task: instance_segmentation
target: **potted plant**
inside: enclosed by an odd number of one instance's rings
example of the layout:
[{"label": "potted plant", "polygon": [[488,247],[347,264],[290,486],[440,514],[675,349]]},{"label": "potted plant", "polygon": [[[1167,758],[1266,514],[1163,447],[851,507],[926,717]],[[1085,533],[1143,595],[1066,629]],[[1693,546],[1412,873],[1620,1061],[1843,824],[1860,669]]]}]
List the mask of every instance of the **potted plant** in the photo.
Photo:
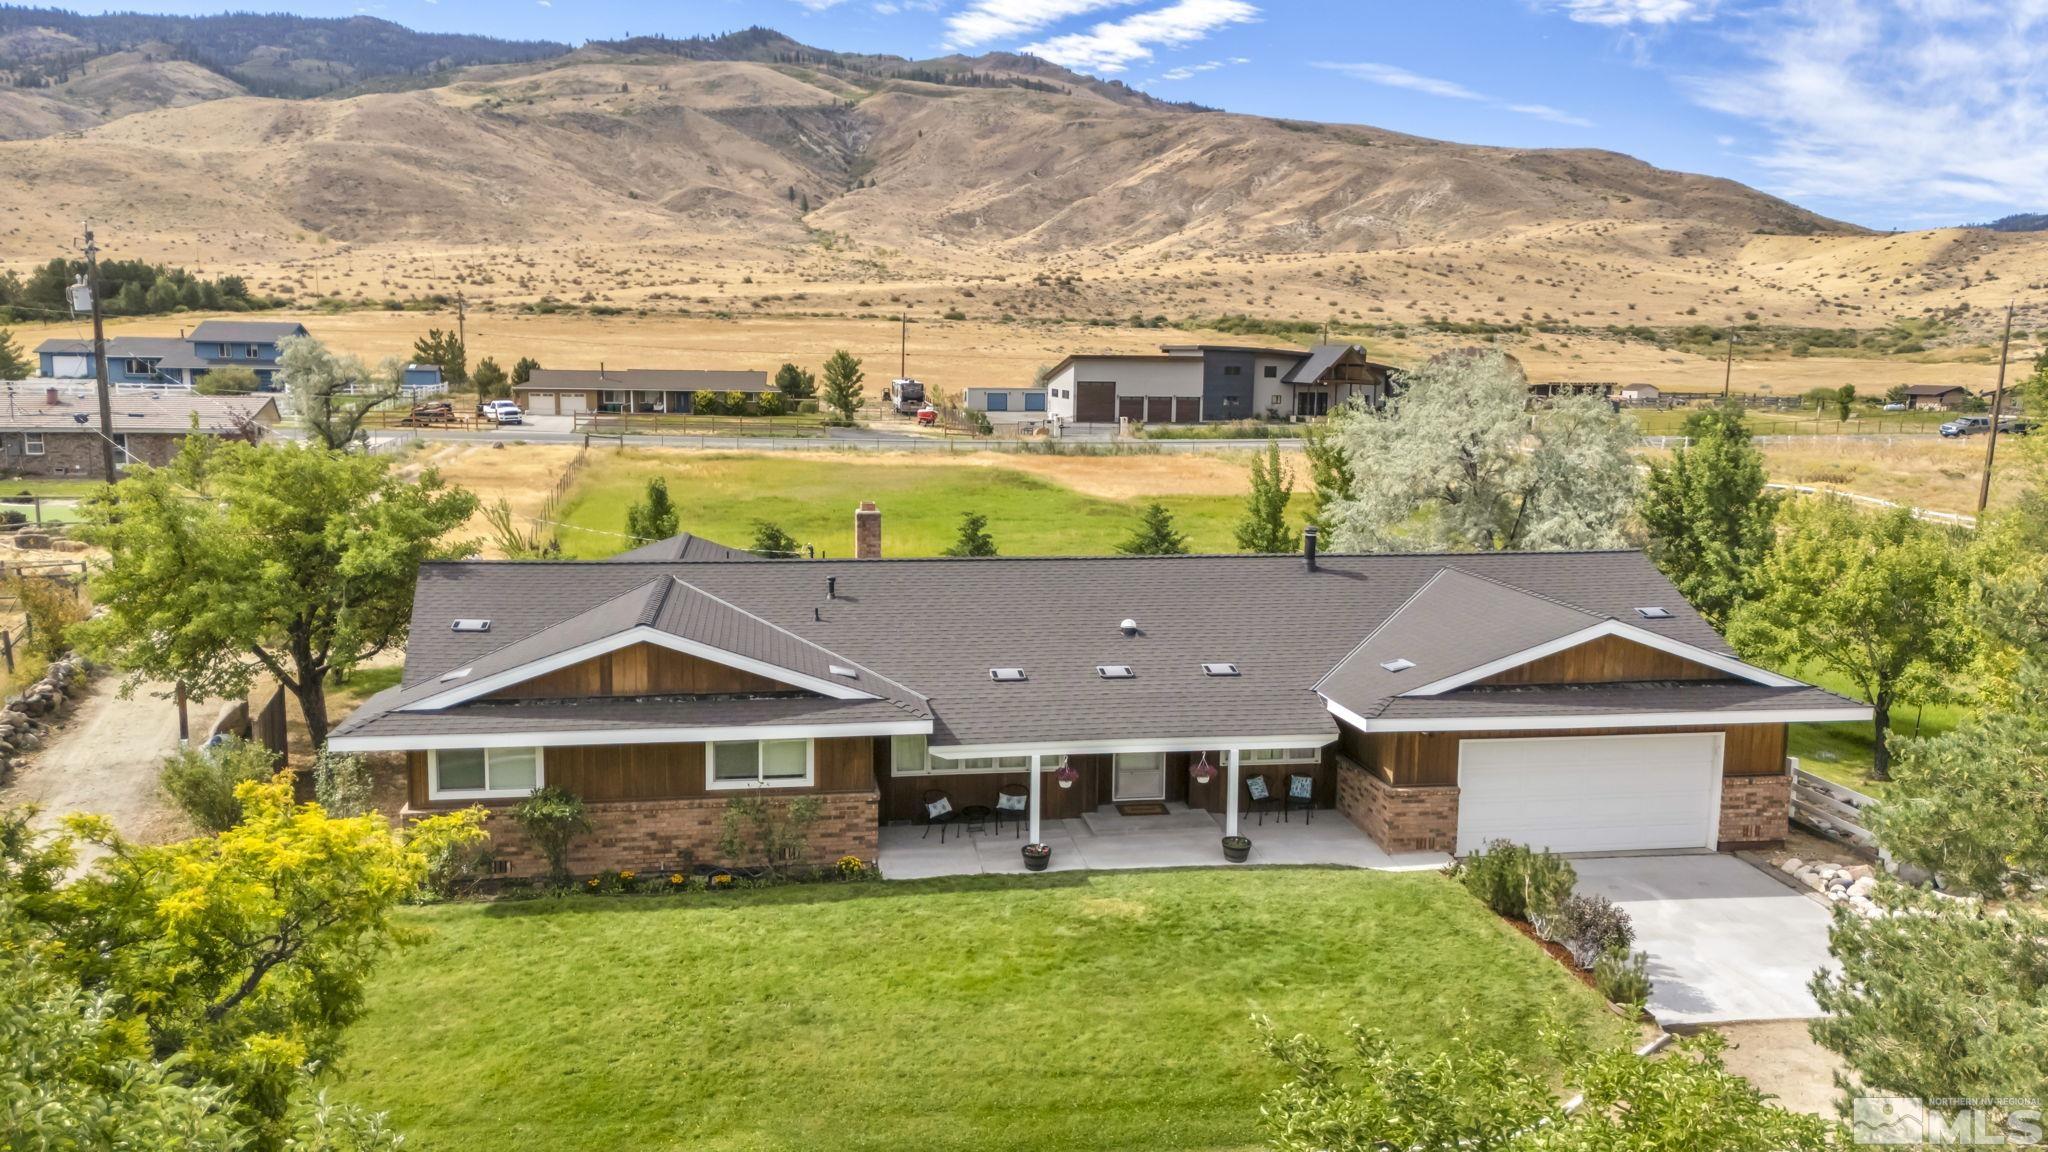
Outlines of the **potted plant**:
[{"label": "potted plant", "polygon": [[1051,849],[1049,845],[1041,843],[1025,844],[1021,850],[1027,870],[1036,872],[1046,870],[1049,864]]},{"label": "potted plant", "polygon": [[1252,842],[1248,837],[1240,835],[1224,836],[1221,842],[1226,861],[1234,863],[1242,863],[1247,861]]},{"label": "potted plant", "polygon": [[1070,789],[1079,778],[1079,771],[1068,761],[1063,759],[1060,766],[1053,776],[1061,789]]},{"label": "potted plant", "polygon": [[1207,785],[1216,775],[1215,767],[1209,763],[1205,752],[1190,768],[1191,778],[1196,784]]}]

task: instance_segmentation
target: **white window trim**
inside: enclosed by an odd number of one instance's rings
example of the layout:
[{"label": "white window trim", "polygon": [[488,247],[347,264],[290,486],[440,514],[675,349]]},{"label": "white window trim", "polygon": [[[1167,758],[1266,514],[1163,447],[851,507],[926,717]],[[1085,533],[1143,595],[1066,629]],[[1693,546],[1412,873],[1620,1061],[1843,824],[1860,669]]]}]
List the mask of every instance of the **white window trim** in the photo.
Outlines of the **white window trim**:
[{"label": "white window trim", "polygon": [[40,432],[23,432],[23,451],[25,456],[41,456],[46,454],[46,448],[44,434]]},{"label": "white window trim", "polygon": [[[1245,765],[1283,765],[1320,764],[1322,760],[1322,749],[1303,746],[1298,748],[1276,749],[1241,749],[1241,763]],[[1273,758],[1262,758],[1252,754],[1267,751],[1284,753]],[[1290,753],[1307,753],[1307,755],[1286,755]]]},{"label": "white window trim", "polygon": [[528,745],[515,748],[475,748],[486,755],[486,789],[443,790],[439,785],[439,750],[428,750],[429,770],[428,792],[430,801],[450,800],[523,798],[546,785],[545,750],[540,747],[529,747],[535,757],[535,783],[532,789],[489,789],[489,759],[493,751],[527,751]]},{"label": "white window trim", "polygon": [[723,791],[757,789],[809,788],[815,785],[815,739],[802,738],[805,750],[805,773],[800,779],[788,777],[767,778],[759,775],[760,761],[757,754],[755,777],[750,779],[717,779],[715,761],[718,744],[793,742],[788,739],[725,740],[706,744],[704,771],[707,791]]}]

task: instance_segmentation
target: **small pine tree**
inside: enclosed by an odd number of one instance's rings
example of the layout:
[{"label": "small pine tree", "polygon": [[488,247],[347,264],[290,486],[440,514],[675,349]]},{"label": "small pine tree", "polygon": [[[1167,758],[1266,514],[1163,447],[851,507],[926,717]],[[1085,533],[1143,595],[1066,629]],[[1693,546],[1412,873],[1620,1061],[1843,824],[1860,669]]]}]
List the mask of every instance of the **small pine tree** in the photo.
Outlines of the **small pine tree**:
[{"label": "small pine tree", "polygon": [[1241,551],[1256,553],[1280,553],[1294,550],[1294,539],[1286,521],[1286,507],[1291,496],[1293,476],[1281,463],[1277,442],[1269,441],[1267,454],[1253,458],[1245,515],[1236,526],[1236,541]]},{"label": "small pine tree", "polygon": [[774,383],[783,396],[792,399],[807,399],[815,396],[817,389],[815,374],[803,369],[792,363],[784,363],[777,372]]},{"label": "small pine tree", "polygon": [[800,213],[804,214],[808,214],[811,209],[807,193],[803,193],[800,199]]},{"label": "small pine tree", "polygon": [[32,374],[27,359],[15,339],[13,332],[7,329],[0,329],[0,380],[17,380],[26,378]]},{"label": "small pine tree", "polygon": [[651,542],[675,536],[679,530],[679,514],[670,497],[664,479],[657,477],[648,480],[644,499],[636,502],[627,510],[627,532],[642,542]]},{"label": "small pine tree", "polygon": [[415,341],[414,360],[419,363],[439,365],[444,379],[452,386],[462,386],[469,382],[465,348],[457,333],[431,328],[428,335]]},{"label": "small pine tree", "polygon": [[763,557],[793,557],[802,555],[802,547],[794,538],[778,525],[764,521],[757,521],[750,551]]},{"label": "small pine tree", "polygon": [[515,364],[510,376],[510,384],[514,387],[528,383],[531,378],[532,372],[541,368],[539,362],[529,357],[521,357]]},{"label": "small pine tree", "polygon": [[1118,552],[1130,555],[1183,555],[1189,553],[1186,537],[1175,529],[1171,514],[1162,504],[1155,501],[1146,505],[1141,514],[1140,523],[1129,538],[1115,546]]},{"label": "small pine tree", "polygon": [[493,358],[487,357],[479,362],[472,378],[481,399],[510,396],[510,384],[506,374]]},{"label": "small pine tree", "polygon": [[987,530],[987,517],[979,513],[970,512],[963,514],[958,536],[955,543],[940,554],[947,557],[993,557],[998,555],[997,546]]},{"label": "small pine tree", "polygon": [[797,192],[794,185],[789,185],[787,192],[787,197],[790,202],[794,203],[797,199]]},{"label": "small pine tree", "polygon": [[843,349],[834,352],[824,365],[824,384],[823,401],[836,412],[842,421],[852,423],[854,413],[865,401],[860,387],[864,379],[860,360]]}]

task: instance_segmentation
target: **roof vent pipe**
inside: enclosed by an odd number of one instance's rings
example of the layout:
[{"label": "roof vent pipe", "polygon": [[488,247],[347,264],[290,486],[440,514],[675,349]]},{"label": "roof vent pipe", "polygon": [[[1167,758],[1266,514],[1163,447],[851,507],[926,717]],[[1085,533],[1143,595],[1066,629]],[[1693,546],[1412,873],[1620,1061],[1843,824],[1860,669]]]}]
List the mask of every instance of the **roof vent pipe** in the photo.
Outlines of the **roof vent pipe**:
[{"label": "roof vent pipe", "polygon": [[1120,630],[1124,636],[1129,637],[1135,636],[1138,631],[1137,623],[1134,619],[1126,618],[1120,622]]},{"label": "roof vent pipe", "polygon": [[827,596],[828,600],[832,600],[836,599],[836,576],[827,576]]},{"label": "roof vent pipe", "polygon": [[1319,529],[1312,524],[1305,528],[1303,536],[1304,555],[1306,567],[1309,572],[1317,572],[1317,557],[1319,538]]}]

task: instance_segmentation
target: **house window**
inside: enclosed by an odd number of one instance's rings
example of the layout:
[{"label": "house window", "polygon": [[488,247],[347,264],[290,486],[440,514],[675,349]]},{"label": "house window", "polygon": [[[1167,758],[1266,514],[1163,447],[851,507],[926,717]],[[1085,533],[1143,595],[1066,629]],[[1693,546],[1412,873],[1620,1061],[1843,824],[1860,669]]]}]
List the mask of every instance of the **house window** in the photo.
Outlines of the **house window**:
[{"label": "house window", "polygon": [[493,748],[489,749],[450,749],[431,751],[429,755],[429,799],[513,798],[526,796],[544,784],[543,755],[539,748]]},{"label": "house window", "polygon": [[128,435],[123,433],[117,433],[111,438],[116,451],[117,458],[123,465],[136,462],[136,458],[130,452],[128,446]]},{"label": "house window", "polygon": [[138,358],[128,358],[124,364],[124,373],[133,376],[148,376],[154,372],[156,361]]},{"label": "house window", "polygon": [[1227,377],[1242,376],[1242,366],[1236,365],[1223,366],[1222,374]]},{"label": "house window", "polygon": [[896,776],[921,775],[928,771],[927,736],[920,735],[896,735],[891,738],[891,773]]},{"label": "house window", "polygon": [[45,454],[44,434],[40,432],[24,432],[23,437],[23,453],[27,456],[41,456]]},{"label": "house window", "polygon": [[706,787],[717,790],[757,787],[791,787],[810,786],[813,782],[813,746],[809,739],[716,742],[709,746]]},{"label": "house window", "polygon": [[1303,748],[1242,750],[1240,754],[1240,765],[1319,763],[1321,759],[1320,748]]},{"label": "house window", "polygon": [[1034,411],[1041,412],[1046,411],[1047,398],[1043,392],[1031,392],[1024,395],[1024,410],[1028,412]]},{"label": "house window", "polygon": [[954,758],[931,755],[928,759],[929,771],[936,773],[982,773],[1025,772],[1030,771],[1032,760],[1030,755]]},{"label": "house window", "polygon": [[623,391],[605,390],[600,393],[600,402],[599,406],[601,411],[612,412],[624,411],[627,403],[627,393]]},{"label": "house window", "polygon": [[1009,412],[1009,394],[1002,392],[991,392],[986,395],[986,410],[990,412]]},{"label": "house window", "polygon": [[246,359],[256,359],[260,358],[260,347],[254,344],[245,346],[244,354]]},{"label": "house window", "polygon": [[1263,369],[1263,374],[1264,378],[1271,379],[1277,378],[1278,372],[1278,365],[1266,365]]}]

